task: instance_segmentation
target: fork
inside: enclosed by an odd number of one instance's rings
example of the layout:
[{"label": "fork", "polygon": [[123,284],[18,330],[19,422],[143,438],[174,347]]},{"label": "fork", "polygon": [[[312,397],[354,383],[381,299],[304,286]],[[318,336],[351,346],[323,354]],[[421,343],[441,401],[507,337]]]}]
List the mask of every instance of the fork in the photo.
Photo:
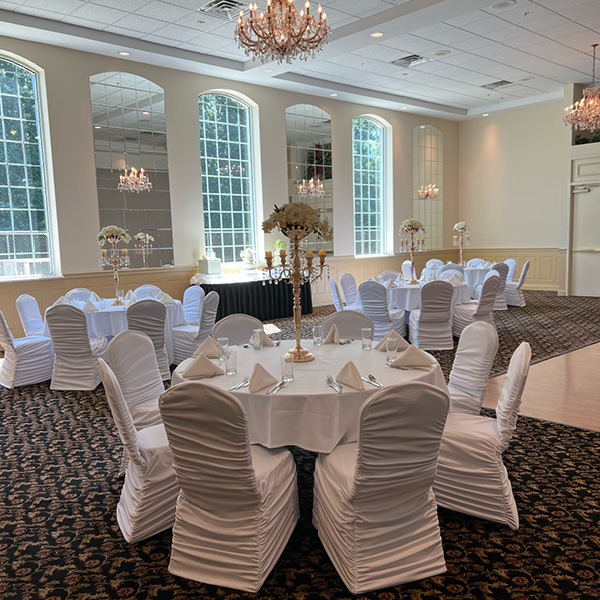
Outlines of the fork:
[{"label": "fork", "polygon": [[332,376],[328,375],[326,378],[327,385],[333,389],[338,393],[341,394],[343,390],[343,389],[338,383],[333,380]]},{"label": "fork", "polygon": [[243,381],[229,388],[230,391],[236,390],[238,389],[246,386],[249,385],[249,376],[248,376],[244,378]]}]

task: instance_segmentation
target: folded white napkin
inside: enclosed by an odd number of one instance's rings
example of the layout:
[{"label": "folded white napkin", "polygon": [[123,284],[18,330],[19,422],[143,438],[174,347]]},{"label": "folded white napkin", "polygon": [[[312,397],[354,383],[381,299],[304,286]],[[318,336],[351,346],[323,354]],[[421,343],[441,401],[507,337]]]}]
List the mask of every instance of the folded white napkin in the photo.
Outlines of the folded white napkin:
[{"label": "folded white napkin", "polygon": [[260,341],[262,338],[262,347],[272,347],[275,345],[272,341],[264,331],[265,330],[261,330],[261,331],[252,335],[248,343],[254,347],[255,347],[260,345]]},{"label": "folded white napkin", "polygon": [[339,331],[336,325],[334,324],[330,329],[326,337],[323,342],[323,344],[339,344]]},{"label": "folded white napkin", "polygon": [[391,363],[391,367],[431,367],[434,363],[432,362],[434,359],[423,351],[411,344],[405,351],[400,354],[396,360]]},{"label": "folded white napkin", "polygon": [[60,296],[54,303],[54,305],[59,305],[64,304],[69,305],[70,303],[66,298],[65,296]]},{"label": "folded white napkin", "polygon": [[345,384],[359,390],[363,390],[364,386],[359,372],[356,366],[352,361],[348,361],[336,376],[336,381],[342,384]]},{"label": "folded white napkin", "polygon": [[170,305],[175,304],[175,300],[168,294],[164,292],[160,292],[157,297],[157,299],[161,302],[166,305]]},{"label": "folded white napkin", "polygon": [[218,358],[224,353],[224,349],[222,345],[212,337],[210,335],[196,350],[193,355],[195,357],[203,353],[207,358]]},{"label": "folded white napkin", "polygon": [[394,288],[398,287],[396,283],[394,283],[394,281],[390,279],[386,279],[388,280],[384,280],[383,285],[387,288]]},{"label": "folded white napkin", "polygon": [[493,263],[486,261],[482,266],[481,264],[481,268],[491,268],[493,265]]},{"label": "folded white napkin", "polygon": [[396,339],[398,342],[398,351],[402,351],[409,347],[410,344],[395,330],[391,330],[375,347],[375,349],[385,352],[386,350],[386,343],[388,339]]},{"label": "folded white napkin", "polygon": [[203,354],[198,354],[181,374],[184,377],[189,379],[202,378],[206,378],[224,374],[223,370],[216,366]]},{"label": "folded white napkin", "polygon": [[82,310],[85,312],[92,312],[97,311],[99,310],[97,306],[90,300],[88,300],[84,305]]},{"label": "folded white napkin", "polygon": [[97,302],[100,301],[100,298],[96,292],[92,292],[90,298],[93,302]]},{"label": "folded white napkin", "polygon": [[249,392],[253,393],[269,386],[274,385],[279,381],[273,376],[261,365],[257,363],[254,367],[254,369],[250,378],[249,387]]},{"label": "folded white napkin", "polygon": [[428,278],[428,282],[434,281],[438,280],[437,279],[434,273],[430,273]]},{"label": "folded white napkin", "polygon": [[455,286],[457,285],[461,285],[463,282],[463,280],[460,275],[456,274],[451,276],[448,280],[448,282]]},{"label": "folded white napkin", "polygon": [[133,291],[131,290],[132,289],[128,290],[124,298],[124,300],[128,302],[132,300],[136,299]]}]

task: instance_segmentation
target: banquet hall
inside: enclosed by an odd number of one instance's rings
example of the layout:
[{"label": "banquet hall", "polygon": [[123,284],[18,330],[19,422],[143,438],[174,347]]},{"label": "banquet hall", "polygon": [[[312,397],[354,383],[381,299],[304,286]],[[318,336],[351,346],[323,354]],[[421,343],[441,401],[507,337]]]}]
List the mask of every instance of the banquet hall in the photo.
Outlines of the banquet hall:
[{"label": "banquet hall", "polygon": [[[600,596],[598,465],[600,453],[597,359],[600,355],[600,91],[596,84],[596,45],[600,44],[600,4],[593,0],[324,0],[323,5],[295,0],[270,0],[254,5],[232,0],[0,0],[0,294],[2,497],[0,523],[0,591],[3,598],[333,598],[591,598]],[[422,569],[415,565],[430,535],[406,530],[411,516],[381,508],[387,500],[385,485],[371,502],[391,515],[390,535],[376,549],[352,522],[362,511],[340,492],[347,514],[328,507],[335,489],[358,490],[370,409],[395,398],[394,392],[438,402],[440,414],[431,477],[417,510],[436,539]],[[248,558],[253,518],[198,525],[205,509],[193,506],[193,477],[185,483],[184,427],[200,428],[206,455],[222,447],[218,434],[236,421],[244,448],[232,468],[265,495],[259,511],[264,558]],[[453,427],[465,427],[466,449],[476,426],[493,432],[507,516],[497,517],[467,485],[466,500],[443,498],[453,470],[448,455]],[[466,372],[489,358],[474,412],[462,414],[456,385],[459,341],[483,320],[496,341],[493,350],[472,353]],[[445,343],[427,339],[427,290],[446,298]],[[288,476],[286,525],[271,515],[268,469]],[[275,12],[311,25],[314,38],[273,36]],[[195,394],[232,409],[230,420],[203,423]],[[220,479],[238,480],[225,470],[206,475],[223,496],[205,494],[215,511],[233,497]],[[156,445],[162,439],[160,472],[149,476],[142,444]],[[300,237],[280,219],[287,209],[292,219],[313,219]],[[153,386],[152,403],[132,409],[128,397]],[[164,499],[139,507],[157,477]],[[412,410],[429,426],[436,418],[424,402]],[[403,572],[380,575],[388,561],[397,566],[408,552]],[[369,307],[370,294],[381,294],[384,316]],[[245,569],[263,560],[260,574],[247,583]],[[488,463],[480,463],[472,477],[486,477]],[[250,44],[261,22],[266,39]],[[509,420],[504,412],[510,389],[514,396]],[[428,365],[402,362],[412,352]],[[199,538],[207,546],[189,559]],[[349,480],[338,482],[342,462]]]}]

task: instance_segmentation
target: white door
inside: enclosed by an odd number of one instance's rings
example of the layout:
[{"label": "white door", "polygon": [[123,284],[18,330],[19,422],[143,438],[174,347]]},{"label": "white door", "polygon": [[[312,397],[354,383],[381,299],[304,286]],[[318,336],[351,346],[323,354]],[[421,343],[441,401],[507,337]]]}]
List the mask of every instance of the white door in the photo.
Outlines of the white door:
[{"label": "white door", "polygon": [[581,296],[600,296],[600,187],[591,187],[590,192],[573,194],[573,225],[571,273],[571,294]]}]

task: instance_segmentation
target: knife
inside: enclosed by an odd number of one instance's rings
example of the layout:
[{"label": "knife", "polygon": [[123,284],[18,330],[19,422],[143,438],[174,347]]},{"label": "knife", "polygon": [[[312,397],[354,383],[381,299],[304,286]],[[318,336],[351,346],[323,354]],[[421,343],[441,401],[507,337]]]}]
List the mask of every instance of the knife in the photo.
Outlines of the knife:
[{"label": "knife", "polygon": [[267,394],[271,394],[276,392],[284,383],[284,381],[280,381],[274,386],[265,393]]}]

